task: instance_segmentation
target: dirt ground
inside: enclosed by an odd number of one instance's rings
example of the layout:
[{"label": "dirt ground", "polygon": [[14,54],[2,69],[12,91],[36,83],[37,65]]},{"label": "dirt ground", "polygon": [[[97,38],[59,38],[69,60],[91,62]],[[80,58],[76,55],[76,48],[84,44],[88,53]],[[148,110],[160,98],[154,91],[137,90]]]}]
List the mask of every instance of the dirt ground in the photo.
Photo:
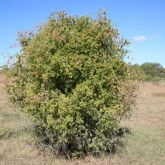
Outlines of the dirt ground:
[{"label": "dirt ground", "polygon": [[110,156],[106,156],[98,158],[92,157],[88,157],[82,160],[77,160],[73,161],[69,160],[65,160],[61,158],[55,158],[51,153],[44,151],[44,152],[38,149],[35,144],[35,139],[32,134],[30,130],[31,122],[28,117],[23,114],[8,101],[8,97],[4,88],[5,76],[0,74],[0,165],[70,165],[74,164],[89,165],[152,165],[165,165],[165,83],[144,83],[140,85],[140,87],[136,103],[136,107],[131,118],[124,121],[121,124],[131,129],[131,133],[124,138],[126,146],[120,150],[115,154]]}]

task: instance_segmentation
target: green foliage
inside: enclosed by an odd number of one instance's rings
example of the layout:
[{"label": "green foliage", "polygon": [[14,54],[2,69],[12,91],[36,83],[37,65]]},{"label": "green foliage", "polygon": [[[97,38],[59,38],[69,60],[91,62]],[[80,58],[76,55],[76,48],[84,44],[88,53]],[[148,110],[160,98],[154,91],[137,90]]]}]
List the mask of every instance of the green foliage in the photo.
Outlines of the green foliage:
[{"label": "green foliage", "polygon": [[17,56],[17,60],[11,69],[11,77],[8,91],[11,95],[12,100],[18,103],[24,111],[28,112],[34,119],[37,125],[36,130],[44,142],[53,147],[57,153],[77,157],[89,154],[98,154],[111,151],[118,140],[116,136],[120,120],[129,114],[134,98],[134,93],[135,87],[131,80],[132,78],[127,65],[123,60],[127,51],[124,47],[129,43],[125,40],[119,37],[119,32],[111,25],[111,20],[107,19],[106,14],[100,14],[98,19],[93,19],[87,16],[77,17],[69,16],[63,12],[59,12],[49,18],[47,23],[42,26],[35,32],[31,32],[23,34],[19,34],[19,40],[22,47],[21,53]]},{"label": "green foliage", "polygon": [[134,80],[140,81],[145,80],[147,79],[146,75],[143,70],[141,66],[137,64],[132,64],[134,65],[130,64],[129,65],[130,72],[134,75],[133,79],[134,77]]},{"label": "green foliage", "polygon": [[146,76],[146,80],[158,80],[165,79],[165,68],[163,68],[163,66],[161,64],[157,63],[152,63],[146,62],[148,63],[143,63],[141,66],[141,68],[144,72]]},{"label": "green foliage", "polygon": [[140,65],[136,64],[131,65],[130,63],[129,66],[129,67],[131,71],[134,74],[135,73],[134,79],[137,80],[153,81],[157,81],[164,80],[165,78],[165,69],[161,64],[157,63],[154,63],[146,62]]}]

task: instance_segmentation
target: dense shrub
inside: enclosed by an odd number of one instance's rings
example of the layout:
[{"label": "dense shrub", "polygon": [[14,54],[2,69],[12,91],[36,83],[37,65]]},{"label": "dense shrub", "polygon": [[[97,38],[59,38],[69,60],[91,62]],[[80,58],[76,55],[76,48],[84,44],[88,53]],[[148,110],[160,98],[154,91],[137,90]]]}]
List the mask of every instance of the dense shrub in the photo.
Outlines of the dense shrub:
[{"label": "dense shrub", "polygon": [[148,78],[147,77],[141,66],[142,65],[134,64],[129,63],[128,65],[131,73],[134,74],[133,79],[137,81],[144,81]]},{"label": "dense shrub", "polygon": [[70,16],[62,12],[60,12],[48,18],[48,22],[43,25],[35,32],[19,34],[19,39],[22,49],[11,69],[11,81],[9,87],[9,92],[13,101],[17,102],[21,106],[23,110],[29,113],[34,119],[37,125],[36,129],[45,143],[52,146],[57,153],[74,156],[80,156],[88,154],[99,154],[105,152],[110,152],[113,148],[117,140],[116,136],[120,119],[128,115],[134,99],[133,93],[135,88],[131,81],[131,76],[127,64],[122,60],[127,52],[125,48],[128,42],[120,37],[118,31],[111,25],[111,20],[107,19],[106,14],[100,14],[97,19],[93,19],[87,16],[78,17]]},{"label": "dense shrub", "polygon": [[156,63],[146,62],[140,65],[138,64],[129,64],[129,67],[132,73],[135,73],[136,76],[133,77],[137,80],[152,81],[156,81],[165,80],[165,68],[163,68],[163,67],[160,63]]},{"label": "dense shrub", "polygon": [[158,80],[162,80],[165,79],[165,67],[164,69],[162,65],[158,63],[154,63],[146,62],[147,63],[143,63],[141,66],[141,68],[144,72],[146,76],[146,80],[156,80],[154,81]]}]

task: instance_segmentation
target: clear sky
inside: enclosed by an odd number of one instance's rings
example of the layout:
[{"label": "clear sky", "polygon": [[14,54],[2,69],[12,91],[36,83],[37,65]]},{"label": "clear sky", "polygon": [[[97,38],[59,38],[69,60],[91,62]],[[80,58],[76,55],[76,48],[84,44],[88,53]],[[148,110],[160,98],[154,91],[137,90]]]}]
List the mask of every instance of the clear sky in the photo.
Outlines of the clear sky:
[{"label": "clear sky", "polygon": [[165,12],[165,0],[81,0],[39,0],[1,0],[0,3],[0,65],[4,64],[9,54],[13,54],[19,51],[17,40],[17,32],[22,31],[26,31],[34,29],[38,25],[45,22],[50,14],[57,11],[63,10],[67,12],[72,15],[89,15],[95,17],[98,10],[103,9],[108,12],[108,17],[112,20],[115,27],[118,28],[122,36],[129,40],[131,44],[128,49],[130,50],[129,57],[130,55],[132,63],[155,62],[159,62],[165,67]]}]

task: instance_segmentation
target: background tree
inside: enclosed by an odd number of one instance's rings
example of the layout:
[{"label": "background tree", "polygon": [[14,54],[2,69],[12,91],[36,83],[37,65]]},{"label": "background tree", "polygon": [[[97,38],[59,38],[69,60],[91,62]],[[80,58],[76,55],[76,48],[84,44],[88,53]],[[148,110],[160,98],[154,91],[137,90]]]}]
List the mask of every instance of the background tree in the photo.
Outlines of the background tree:
[{"label": "background tree", "polygon": [[147,63],[143,63],[141,66],[141,67],[145,74],[148,80],[155,80],[164,79],[165,77],[165,70],[161,64],[157,63],[153,63],[145,62]]}]

